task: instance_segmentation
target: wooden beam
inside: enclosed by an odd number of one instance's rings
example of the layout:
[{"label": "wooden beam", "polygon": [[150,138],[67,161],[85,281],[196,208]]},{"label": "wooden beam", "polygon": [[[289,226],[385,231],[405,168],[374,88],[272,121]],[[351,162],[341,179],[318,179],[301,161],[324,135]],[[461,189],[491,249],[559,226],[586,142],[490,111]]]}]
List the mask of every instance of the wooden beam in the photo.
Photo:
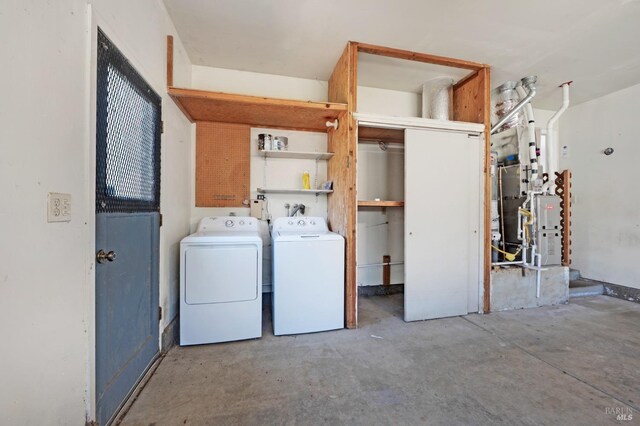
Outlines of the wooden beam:
[{"label": "wooden beam", "polygon": [[355,189],[355,153],[357,145],[355,122],[352,114],[355,107],[355,65],[354,60],[356,52],[349,42],[337,63],[329,80],[328,89],[329,101],[347,103],[347,110],[340,118],[341,124],[337,130],[329,129],[329,151],[334,152],[334,156],[328,163],[328,178],[334,182],[334,192],[328,196],[328,218],[332,230],[342,235],[345,239],[345,325],[348,329],[357,327],[357,294],[356,271],[355,242],[355,227],[357,211]]},{"label": "wooden beam", "polygon": [[373,127],[366,127],[358,126],[358,137],[359,141],[375,141],[376,143],[380,141],[391,143],[399,143],[404,144],[404,129],[377,128]]},{"label": "wooden beam", "polygon": [[492,189],[491,166],[491,125],[490,102],[491,91],[490,76],[490,69],[487,65],[482,71],[483,75],[482,81],[483,87],[482,91],[483,95],[481,101],[484,106],[483,115],[483,120],[485,125],[484,138],[484,233],[484,247],[483,290],[483,312],[488,313],[491,311],[491,284],[491,209]]},{"label": "wooden beam", "polygon": [[483,123],[485,127],[484,134],[483,161],[483,217],[482,226],[484,230],[483,237],[483,299],[482,304],[484,312],[490,312],[491,246],[491,200],[490,149],[490,68],[487,66],[470,74],[453,86],[453,119],[459,121]]},{"label": "wooden beam", "polygon": [[473,70],[479,70],[486,67],[484,64],[452,58],[415,52],[406,50],[391,48],[380,46],[356,42],[349,42],[356,46],[358,52],[390,57],[445,66]]},{"label": "wooden beam", "polygon": [[349,267],[347,275],[347,285],[349,297],[349,307],[347,319],[347,326],[350,328],[357,328],[357,309],[358,305],[357,296],[357,258],[356,254],[357,242],[356,238],[357,224],[357,192],[356,187],[357,177],[356,173],[357,167],[357,140],[358,134],[357,123],[353,115],[357,108],[357,81],[358,53],[356,47],[349,43],[350,52],[349,71],[349,100],[348,104],[349,114],[349,125],[348,154],[350,159],[348,203],[348,227],[350,238],[350,243],[348,247],[348,254],[347,259]]},{"label": "wooden beam", "polygon": [[337,119],[340,114],[347,111],[347,106],[343,104],[280,99],[232,94],[170,87],[168,93],[192,121],[202,121],[252,125],[258,127],[282,128],[326,132],[327,128],[325,122]]},{"label": "wooden beam", "polygon": [[485,97],[484,92],[486,79],[484,69],[475,72],[471,75],[466,77],[461,84],[454,85],[453,90],[453,120],[457,121],[479,123],[485,123],[485,111],[487,108],[484,104]]},{"label": "wooden beam", "polygon": [[453,87],[454,89],[465,85],[467,81],[472,79],[476,77],[478,73],[477,71],[472,71],[453,85]]},{"label": "wooden beam", "polygon": [[328,82],[328,100],[332,102],[336,102],[348,104],[350,100],[349,86],[350,86],[349,76],[350,60],[350,47],[348,44],[341,56],[336,64]]},{"label": "wooden beam", "polygon": [[168,34],[167,39],[167,71],[166,75],[167,83],[167,87],[173,87],[173,51],[174,50],[173,43],[173,36]]},{"label": "wooden beam", "polygon": [[382,284],[385,286],[389,286],[391,282],[391,264],[390,266],[391,259],[390,255],[383,255],[383,271]]},{"label": "wooden beam", "polygon": [[404,207],[405,204],[404,201],[394,201],[382,200],[378,201],[374,200],[358,200],[358,207]]}]

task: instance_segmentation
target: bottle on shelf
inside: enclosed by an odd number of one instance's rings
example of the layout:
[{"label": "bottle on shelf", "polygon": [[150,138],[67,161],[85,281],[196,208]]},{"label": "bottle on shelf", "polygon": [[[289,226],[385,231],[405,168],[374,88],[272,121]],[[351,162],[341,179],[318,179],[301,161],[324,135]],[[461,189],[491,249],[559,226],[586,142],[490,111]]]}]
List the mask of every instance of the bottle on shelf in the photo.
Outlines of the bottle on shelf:
[{"label": "bottle on shelf", "polygon": [[304,171],[302,175],[303,189],[307,190],[311,189],[310,180],[310,175],[308,171]]}]

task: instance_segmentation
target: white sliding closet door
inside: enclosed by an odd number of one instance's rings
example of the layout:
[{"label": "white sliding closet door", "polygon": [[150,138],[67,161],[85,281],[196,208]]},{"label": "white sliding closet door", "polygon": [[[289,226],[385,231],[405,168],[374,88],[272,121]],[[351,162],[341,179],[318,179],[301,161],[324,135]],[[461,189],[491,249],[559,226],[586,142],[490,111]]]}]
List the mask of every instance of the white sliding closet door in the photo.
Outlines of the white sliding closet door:
[{"label": "white sliding closet door", "polygon": [[480,180],[481,154],[479,137],[462,133],[428,130],[406,129],[405,134],[405,263],[404,318],[406,322],[468,314],[469,289],[478,288],[479,270]]}]

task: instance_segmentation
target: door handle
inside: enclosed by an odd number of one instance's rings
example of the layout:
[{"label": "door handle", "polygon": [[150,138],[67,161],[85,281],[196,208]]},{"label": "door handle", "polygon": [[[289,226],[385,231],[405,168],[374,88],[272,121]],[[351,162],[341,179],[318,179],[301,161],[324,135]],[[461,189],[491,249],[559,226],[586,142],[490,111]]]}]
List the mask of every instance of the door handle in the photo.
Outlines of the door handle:
[{"label": "door handle", "polygon": [[100,249],[97,254],[96,257],[97,262],[100,263],[112,262],[114,261],[116,257],[116,253],[114,251],[110,251],[107,253]]}]

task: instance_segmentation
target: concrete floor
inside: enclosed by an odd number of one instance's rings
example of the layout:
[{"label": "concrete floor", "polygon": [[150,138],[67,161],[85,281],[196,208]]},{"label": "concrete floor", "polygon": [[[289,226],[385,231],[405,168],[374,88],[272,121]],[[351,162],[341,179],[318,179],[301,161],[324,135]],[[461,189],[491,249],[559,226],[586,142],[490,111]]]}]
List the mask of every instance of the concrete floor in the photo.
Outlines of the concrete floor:
[{"label": "concrete floor", "polygon": [[[349,424],[366,425],[441,424],[445,425],[514,424],[534,425],[579,424],[640,424],[640,305],[605,296],[576,299],[565,305],[411,323],[402,322],[402,296],[360,297],[360,328],[296,336],[274,337],[270,328],[270,312],[265,312],[263,339],[258,340],[192,347],[176,347],[169,352],[124,419],[123,425],[243,424]],[[633,421],[619,422],[610,410],[633,414]]]}]

